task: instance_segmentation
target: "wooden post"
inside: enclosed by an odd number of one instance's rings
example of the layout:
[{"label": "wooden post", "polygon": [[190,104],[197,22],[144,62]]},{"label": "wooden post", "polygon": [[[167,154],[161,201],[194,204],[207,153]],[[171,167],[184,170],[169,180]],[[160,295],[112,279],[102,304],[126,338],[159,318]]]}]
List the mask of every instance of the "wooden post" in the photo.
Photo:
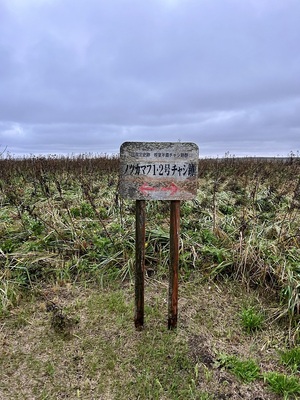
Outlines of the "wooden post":
[{"label": "wooden post", "polygon": [[145,260],[145,200],[136,200],[136,253],[135,276],[135,315],[134,320],[136,329],[139,330],[143,329],[144,323],[144,282]]},{"label": "wooden post", "polygon": [[168,329],[175,329],[177,326],[178,304],[178,280],[179,260],[179,256],[180,216],[180,200],[172,200],[170,203],[170,257],[169,280],[169,288],[168,311]]}]

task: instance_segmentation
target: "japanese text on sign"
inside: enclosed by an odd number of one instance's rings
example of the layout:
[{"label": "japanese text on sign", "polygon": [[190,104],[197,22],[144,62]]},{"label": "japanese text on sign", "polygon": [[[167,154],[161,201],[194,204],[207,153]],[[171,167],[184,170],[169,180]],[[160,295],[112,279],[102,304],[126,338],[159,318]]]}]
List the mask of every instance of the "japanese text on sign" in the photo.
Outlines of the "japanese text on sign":
[{"label": "japanese text on sign", "polygon": [[158,164],[126,164],[125,166],[124,175],[128,175],[137,176],[141,175],[152,176],[159,176],[188,177],[192,177],[196,175],[196,164],[192,163],[177,164],[163,163]]},{"label": "japanese text on sign", "polygon": [[[176,158],[187,158],[189,157],[189,153],[181,153],[163,152],[153,152],[153,156],[156,158],[162,158],[160,157],[167,158],[171,157]],[[140,158],[144,158],[151,157],[151,152],[132,152],[129,154],[133,157]]]}]

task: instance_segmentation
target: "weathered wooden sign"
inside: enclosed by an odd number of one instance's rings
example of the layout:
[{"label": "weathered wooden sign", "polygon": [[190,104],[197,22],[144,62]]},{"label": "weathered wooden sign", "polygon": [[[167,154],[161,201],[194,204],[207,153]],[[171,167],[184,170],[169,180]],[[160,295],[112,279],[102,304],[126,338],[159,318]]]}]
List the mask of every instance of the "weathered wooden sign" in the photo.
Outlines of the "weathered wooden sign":
[{"label": "weathered wooden sign", "polygon": [[198,146],[193,143],[171,142],[126,142],[121,145],[120,152],[120,193],[123,198],[139,200],[188,200],[192,199],[196,196],[199,152]]},{"label": "weathered wooden sign", "polygon": [[193,143],[169,142],[126,142],[121,145],[120,152],[120,170],[119,191],[122,197],[136,200],[136,252],[135,275],[135,325],[137,329],[142,329],[144,324],[144,285],[145,263],[145,225],[146,215],[145,200],[170,200],[170,248],[168,318],[168,328],[173,329],[177,327],[178,295],[179,239],[180,200],[190,200],[196,196],[199,151],[197,145]]}]

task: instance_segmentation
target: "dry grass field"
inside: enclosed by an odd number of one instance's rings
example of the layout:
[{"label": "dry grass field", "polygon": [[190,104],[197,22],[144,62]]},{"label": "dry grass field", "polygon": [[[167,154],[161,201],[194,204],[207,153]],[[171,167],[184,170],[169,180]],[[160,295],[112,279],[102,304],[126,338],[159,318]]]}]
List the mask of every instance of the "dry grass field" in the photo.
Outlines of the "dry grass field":
[{"label": "dry grass field", "polygon": [[296,157],[282,160],[262,159],[241,159],[199,160],[198,198],[181,203],[180,279],[179,288],[179,320],[177,331],[167,331],[167,304],[169,249],[169,202],[147,202],[146,252],[145,330],[136,332],[133,325],[134,302],[135,202],[122,200],[118,193],[118,158],[83,155],[79,157],[32,157],[17,160],[9,157],[0,160],[0,399],[249,399],[253,400],[297,399],[300,395],[299,371],[300,367],[299,322],[300,308],[300,160]]}]

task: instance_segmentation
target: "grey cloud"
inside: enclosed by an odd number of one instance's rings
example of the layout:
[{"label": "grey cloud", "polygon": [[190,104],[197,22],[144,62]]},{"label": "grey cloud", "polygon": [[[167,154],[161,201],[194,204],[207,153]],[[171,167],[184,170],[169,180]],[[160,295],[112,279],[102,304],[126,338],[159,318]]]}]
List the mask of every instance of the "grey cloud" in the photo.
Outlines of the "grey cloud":
[{"label": "grey cloud", "polygon": [[69,147],[85,151],[96,146],[115,151],[123,140],[163,140],[192,140],[211,148],[211,153],[220,152],[215,144],[229,152],[231,148],[242,150],[246,143],[249,150],[278,151],[277,141],[293,148],[300,148],[299,124],[300,88],[300,58],[298,54],[300,31],[298,20],[300,4],[297,0],[233,1],[196,0],[174,1],[158,0],[143,2],[131,0],[100,2],[95,0],[33,1],[20,9],[17,2],[11,3],[7,0],[2,3],[0,33],[0,75],[0,121],[11,126],[19,126],[24,136],[12,129],[9,136],[0,124],[0,144],[5,142],[18,152],[43,151],[66,152]]}]

